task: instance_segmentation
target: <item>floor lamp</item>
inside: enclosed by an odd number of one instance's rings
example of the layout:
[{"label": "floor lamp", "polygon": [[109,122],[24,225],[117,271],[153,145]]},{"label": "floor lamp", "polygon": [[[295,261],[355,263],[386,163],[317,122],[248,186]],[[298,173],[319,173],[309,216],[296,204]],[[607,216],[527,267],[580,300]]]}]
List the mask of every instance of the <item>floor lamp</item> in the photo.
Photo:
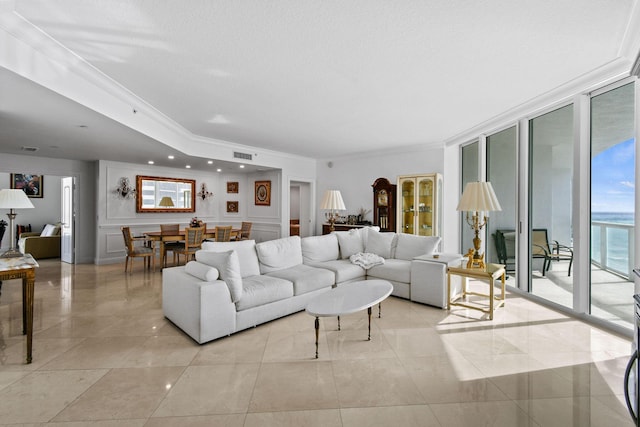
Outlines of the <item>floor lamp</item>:
[{"label": "floor lamp", "polygon": [[330,232],[335,231],[334,223],[339,217],[339,213],[336,211],[346,210],[346,208],[340,192],[339,190],[327,190],[324,195],[320,208],[324,210],[330,211],[325,213],[325,216],[330,226]]},{"label": "floor lamp", "polygon": [[0,258],[10,258],[23,256],[16,247],[15,231],[14,220],[17,214],[15,213],[14,209],[34,208],[34,207],[25,192],[21,189],[2,189],[0,192],[0,209],[8,209],[10,210],[7,216],[9,217],[10,239],[10,248],[1,255]]},{"label": "floor lamp", "polygon": [[[473,240],[474,248],[469,250],[467,268],[485,268],[484,253],[480,253],[481,241],[479,234],[480,230],[487,224],[488,214],[484,215],[482,221],[480,221],[480,212],[501,211],[501,207],[490,182],[469,182],[466,185],[456,210],[459,211],[466,211],[466,220],[473,230],[475,236]],[[469,212],[473,213],[470,219]]]}]

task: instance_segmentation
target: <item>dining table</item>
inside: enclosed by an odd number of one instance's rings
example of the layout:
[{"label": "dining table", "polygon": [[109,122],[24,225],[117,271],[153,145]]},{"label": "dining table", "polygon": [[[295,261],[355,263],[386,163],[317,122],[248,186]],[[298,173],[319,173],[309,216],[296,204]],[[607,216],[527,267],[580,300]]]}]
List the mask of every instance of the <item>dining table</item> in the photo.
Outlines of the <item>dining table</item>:
[{"label": "dining table", "polygon": [[[160,265],[164,267],[165,257],[164,246],[166,241],[167,242],[185,241],[186,232],[183,228],[177,232],[165,233],[158,231],[147,232],[143,233],[147,240],[152,242],[155,246],[155,242],[159,242],[160,258]],[[206,228],[202,239],[215,239],[215,228]],[[240,235],[241,229],[239,228],[233,228],[231,232],[231,238],[235,238]]]}]

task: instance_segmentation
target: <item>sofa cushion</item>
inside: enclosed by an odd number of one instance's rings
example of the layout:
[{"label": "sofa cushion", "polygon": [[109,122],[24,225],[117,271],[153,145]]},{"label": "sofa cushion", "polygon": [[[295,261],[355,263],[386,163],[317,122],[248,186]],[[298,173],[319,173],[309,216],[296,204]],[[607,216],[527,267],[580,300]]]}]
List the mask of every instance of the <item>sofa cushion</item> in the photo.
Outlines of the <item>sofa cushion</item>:
[{"label": "sofa cushion", "polygon": [[[256,245],[255,240],[241,240],[243,241],[225,242],[202,242],[202,250],[206,251],[221,252],[225,252],[230,250],[234,250],[237,252],[240,266],[241,275],[243,278],[260,274],[260,268],[255,247]],[[196,253],[196,261],[198,258],[198,253]]]},{"label": "sofa cushion", "polygon": [[277,301],[293,297],[293,284],[289,281],[274,277],[262,275],[248,277],[243,279],[243,292],[242,299],[236,302],[236,309],[239,311]]},{"label": "sofa cushion", "polygon": [[335,283],[335,276],[332,271],[322,268],[318,268],[303,264],[299,264],[290,268],[266,273],[267,276],[276,277],[287,280],[293,283],[294,295],[299,295],[323,288],[330,287]]},{"label": "sofa cushion", "polygon": [[232,302],[236,302],[243,297],[243,280],[240,271],[240,266],[238,256],[234,249],[225,252],[199,251],[196,254],[197,261],[216,268],[219,272],[220,279],[224,281],[227,285],[231,294]]},{"label": "sofa cushion", "polygon": [[323,268],[332,271],[335,275],[335,283],[341,283],[358,279],[363,280],[365,277],[365,269],[346,260],[339,259],[339,260],[320,262],[309,262],[305,261],[305,264],[315,267]]},{"label": "sofa cushion", "polygon": [[368,278],[376,278],[408,284],[411,283],[411,261],[395,259],[387,259],[384,264],[375,266],[366,271]]},{"label": "sofa cushion", "polygon": [[211,266],[206,264],[201,263],[197,261],[191,261],[186,264],[185,268],[185,272],[204,281],[209,282],[214,281],[218,279],[219,275],[217,268]]},{"label": "sofa cushion", "polygon": [[303,263],[301,247],[301,240],[299,236],[292,236],[264,242],[256,244],[256,250],[260,265],[260,272],[263,274],[289,268]]},{"label": "sofa cushion", "polygon": [[394,257],[397,259],[410,260],[418,256],[433,253],[440,242],[441,238],[436,236],[419,236],[400,233],[397,237],[397,243]]},{"label": "sofa cushion", "polygon": [[301,246],[304,263],[313,262],[319,262],[335,260],[339,259],[339,253],[338,238],[334,233],[321,236],[315,236],[305,237],[301,239]]},{"label": "sofa cushion", "polygon": [[367,240],[365,248],[365,252],[375,254],[386,259],[391,257],[392,246],[397,233],[385,233],[369,229],[367,235]]}]

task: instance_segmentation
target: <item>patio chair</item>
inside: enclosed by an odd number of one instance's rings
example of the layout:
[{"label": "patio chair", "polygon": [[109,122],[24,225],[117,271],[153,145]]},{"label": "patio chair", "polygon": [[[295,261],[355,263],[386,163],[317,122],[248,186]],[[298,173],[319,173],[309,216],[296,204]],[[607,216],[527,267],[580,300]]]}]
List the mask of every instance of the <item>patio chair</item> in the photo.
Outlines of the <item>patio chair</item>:
[{"label": "patio chair", "polygon": [[516,258],[513,252],[514,248],[514,245],[508,245],[506,240],[510,237],[513,241],[514,230],[496,230],[493,235],[498,263],[505,265],[506,271],[514,271]]},{"label": "patio chair", "polygon": [[553,239],[553,245],[549,244],[547,229],[532,229],[532,258],[544,258],[542,272],[543,277],[549,269],[552,261],[569,260],[568,272],[568,276],[570,276],[572,266],[573,256],[572,248],[561,244],[557,241]]}]

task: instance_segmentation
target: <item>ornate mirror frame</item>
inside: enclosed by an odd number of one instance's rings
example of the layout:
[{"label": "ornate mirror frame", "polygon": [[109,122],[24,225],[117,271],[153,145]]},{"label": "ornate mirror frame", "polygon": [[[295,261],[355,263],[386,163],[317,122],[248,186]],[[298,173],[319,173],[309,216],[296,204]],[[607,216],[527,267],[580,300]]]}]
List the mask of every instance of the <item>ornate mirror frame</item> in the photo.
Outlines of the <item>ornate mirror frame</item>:
[{"label": "ornate mirror frame", "polygon": [[[196,181],[191,179],[160,177],[136,175],[136,211],[139,213],[170,213],[195,212],[195,199],[196,194],[195,189]],[[160,201],[165,196],[170,196],[175,206],[159,206]]]}]

